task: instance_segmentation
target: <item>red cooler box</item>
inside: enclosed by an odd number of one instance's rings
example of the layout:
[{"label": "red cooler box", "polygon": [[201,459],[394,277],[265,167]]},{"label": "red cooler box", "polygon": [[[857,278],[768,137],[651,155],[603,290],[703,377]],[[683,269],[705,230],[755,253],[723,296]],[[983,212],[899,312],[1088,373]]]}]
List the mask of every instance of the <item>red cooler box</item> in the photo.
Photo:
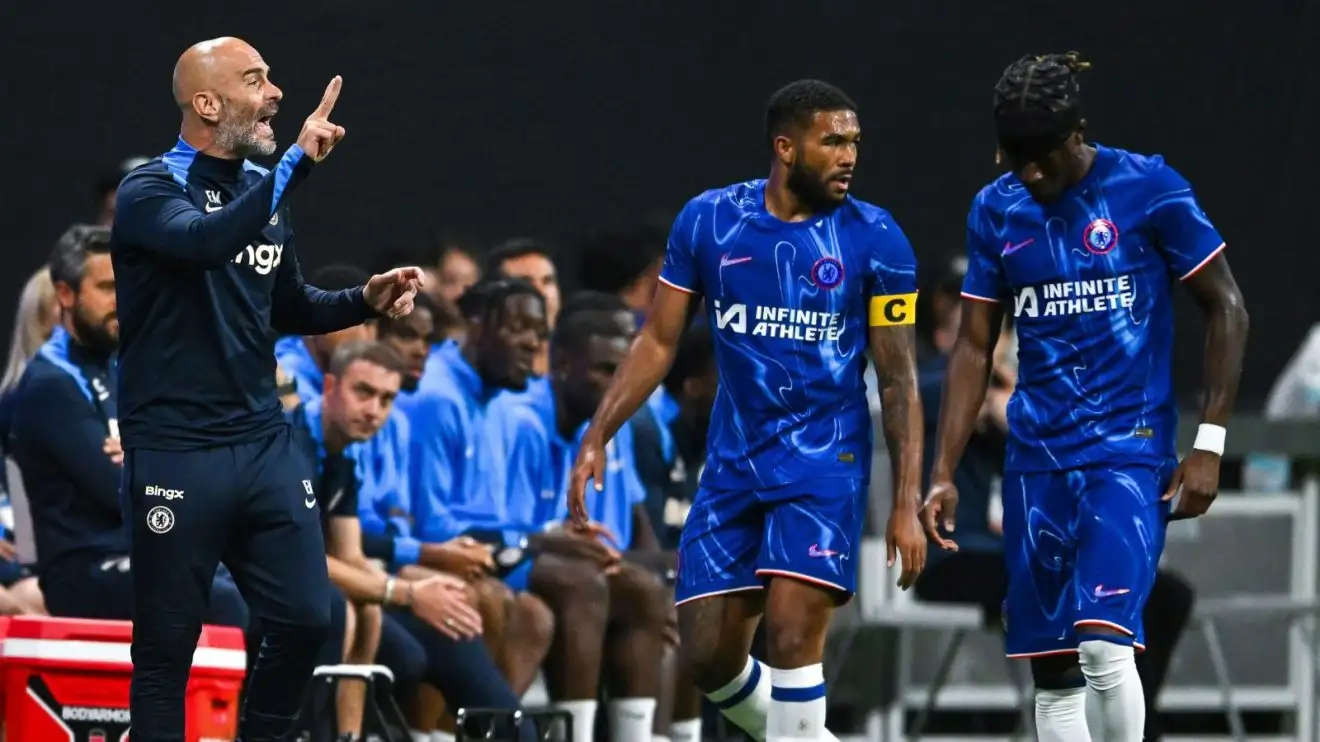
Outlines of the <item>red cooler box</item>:
[{"label": "red cooler box", "polygon": [[[129,691],[132,666],[130,652],[132,627],[129,622],[23,617],[14,617],[0,624],[0,672],[5,742],[31,742],[65,740],[72,742],[124,742],[130,735]],[[246,665],[242,633],[239,629],[205,626],[199,639],[186,698],[187,738],[190,742],[217,742],[233,740],[236,736],[239,698]]]}]

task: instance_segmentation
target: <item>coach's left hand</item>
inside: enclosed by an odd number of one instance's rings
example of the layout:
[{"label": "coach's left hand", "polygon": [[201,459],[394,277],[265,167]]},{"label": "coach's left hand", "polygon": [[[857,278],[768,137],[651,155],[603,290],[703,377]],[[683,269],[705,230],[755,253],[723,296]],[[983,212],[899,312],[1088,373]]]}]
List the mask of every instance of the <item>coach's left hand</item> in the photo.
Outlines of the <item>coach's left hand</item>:
[{"label": "coach's left hand", "polygon": [[424,284],[424,272],[419,267],[404,267],[391,270],[383,274],[375,275],[369,280],[364,289],[364,299],[374,310],[394,320],[412,313],[415,297]]},{"label": "coach's left hand", "polygon": [[1218,489],[1221,457],[1213,452],[1194,449],[1181,463],[1174,473],[1161,500],[1168,501],[1179,495],[1180,487],[1181,493],[1171,515],[1172,519],[1182,519],[1198,517],[1206,513],[1218,495]]}]

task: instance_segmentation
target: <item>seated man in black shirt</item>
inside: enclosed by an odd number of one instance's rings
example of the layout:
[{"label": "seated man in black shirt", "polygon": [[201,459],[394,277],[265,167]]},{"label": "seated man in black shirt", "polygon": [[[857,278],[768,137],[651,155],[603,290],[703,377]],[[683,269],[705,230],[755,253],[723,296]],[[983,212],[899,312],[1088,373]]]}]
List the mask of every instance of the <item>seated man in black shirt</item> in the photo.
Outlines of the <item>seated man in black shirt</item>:
[{"label": "seated man in black shirt", "polygon": [[[1007,406],[1017,374],[1007,363],[995,365],[977,431],[972,435],[954,477],[960,496],[955,533],[959,549],[950,553],[931,543],[926,569],[914,588],[919,599],[935,602],[978,604],[995,625],[1002,621],[1002,603],[1007,585],[999,507],[997,503],[997,482],[1003,471],[1007,428]],[[955,263],[932,285],[923,288],[919,295],[918,332],[928,356],[919,365],[920,390],[925,421],[928,480],[934,453],[947,358],[957,336],[961,313],[960,294],[964,271]],[[1189,620],[1194,598],[1192,588],[1177,574],[1160,569],[1143,613],[1148,647],[1137,658],[1147,709],[1145,740],[1160,739],[1160,722],[1155,703],[1165,678],[1173,650]]]},{"label": "seated man in black shirt", "polygon": [[[12,394],[9,450],[22,474],[37,547],[39,579],[49,612],[54,616],[131,620],[133,592],[127,541],[121,513],[119,488],[123,457],[117,432],[117,367],[118,327],[114,276],[110,261],[108,228],[76,225],[60,237],[49,262],[60,308],[61,323],[30,364]],[[222,568],[212,588],[207,623],[245,627],[248,610],[232,581]],[[148,489],[147,495],[165,509],[188,493],[161,487]]]}]

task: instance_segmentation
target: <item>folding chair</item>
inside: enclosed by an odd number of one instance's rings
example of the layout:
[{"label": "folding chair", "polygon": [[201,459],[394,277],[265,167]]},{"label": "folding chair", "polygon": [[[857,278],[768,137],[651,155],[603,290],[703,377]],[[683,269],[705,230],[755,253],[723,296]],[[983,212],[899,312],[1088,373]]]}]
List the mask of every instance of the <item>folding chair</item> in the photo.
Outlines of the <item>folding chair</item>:
[{"label": "folding chair", "polygon": [[341,665],[318,666],[313,672],[313,682],[294,732],[294,738],[300,742],[332,742],[338,737],[335,716],[337,692],[341,681],[348,679],[363,682],[367,688],[363,714],[361,738],[366,742],[412,742],[407,724],[393,694],[394,677],[389,668],[377,665]]},{"label": "folding chair", "polygon": [[457,711],[456,742],[472,742],[476,740],[495,742],[517,742],[522,739],[521,733],[524,726],[531,724],[535,730],[537,742],[571,742],[573,737],[573,724],[571,715],[565,711],[543,707],[511,711],[507,709],[481,708],[462,708]]},{"label": "folding chair", "polygon": [[[896,691],[886,714],[885,736],[916,741],[923,734],[965,640],[971,632],[990,631],[980,606],[924,603],[913,600],[910,593],[896,589],[889,578],[890,572],[884,567],[884,540],[867,538],[863,542],[861,567],[863,575],[874,574],[874,578],[865,581],[877,597],[865,599],[861,622],[866,626],[887,628],[897,632]],[[913,660],[909,634],[919,630],[944,632],[948,637],[940,653],[935,674],[927,688],[925,701],[908,731],[904,734],[907,708],[903,689],[910,684],[910,670]],[[1034,698],[1029,684],[1022,677],[1016,661],[1005,658],[1006,674],[1013,690],[1020,721],[1014,738],[1028,740],[1034,731]]]},{"label": "folding chair", "polygon": [[[1260,617],[1284,617],[1299,630],[1309,652],[1314,656],[1319,649],[1314,632],[1306,619],[1320,617],[1320,600],[1300,598],[1285,595],[1271,596],[1243,594],[1220,599],[1207,599],[1198,602],[1192,619],[1204,638],[1220,691],[1231,735],[1235,742],[1246,742],[1247,738],[1240,708],[1237,704],[1225,654],[1218,630],[1217,622],[1227,618]],[[1315,665],[1317,680],[1320,681],[1320,665]]]}]

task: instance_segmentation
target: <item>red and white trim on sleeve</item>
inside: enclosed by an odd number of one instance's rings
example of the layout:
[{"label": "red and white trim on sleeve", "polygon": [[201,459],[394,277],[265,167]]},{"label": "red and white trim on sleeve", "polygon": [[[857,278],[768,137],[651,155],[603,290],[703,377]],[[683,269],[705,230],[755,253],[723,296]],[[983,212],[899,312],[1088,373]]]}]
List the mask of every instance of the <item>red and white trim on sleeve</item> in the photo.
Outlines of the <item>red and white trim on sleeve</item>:
[{"label": "red and white trim on sleeve", "polygon": [[696,295],[697,292],[685,287],[676,284],[666,279],[662,276],[658,277],[660,282],[669,287],[678,291],[691,295]]},{"label": "red and white trim on sleeve", "polygon": [[1199,263],[1184,275],[1180,277],[1179,281],[1184,281],[1193,276],[1222,252],[1226,249],[1226,243],[1222,243]]}]

